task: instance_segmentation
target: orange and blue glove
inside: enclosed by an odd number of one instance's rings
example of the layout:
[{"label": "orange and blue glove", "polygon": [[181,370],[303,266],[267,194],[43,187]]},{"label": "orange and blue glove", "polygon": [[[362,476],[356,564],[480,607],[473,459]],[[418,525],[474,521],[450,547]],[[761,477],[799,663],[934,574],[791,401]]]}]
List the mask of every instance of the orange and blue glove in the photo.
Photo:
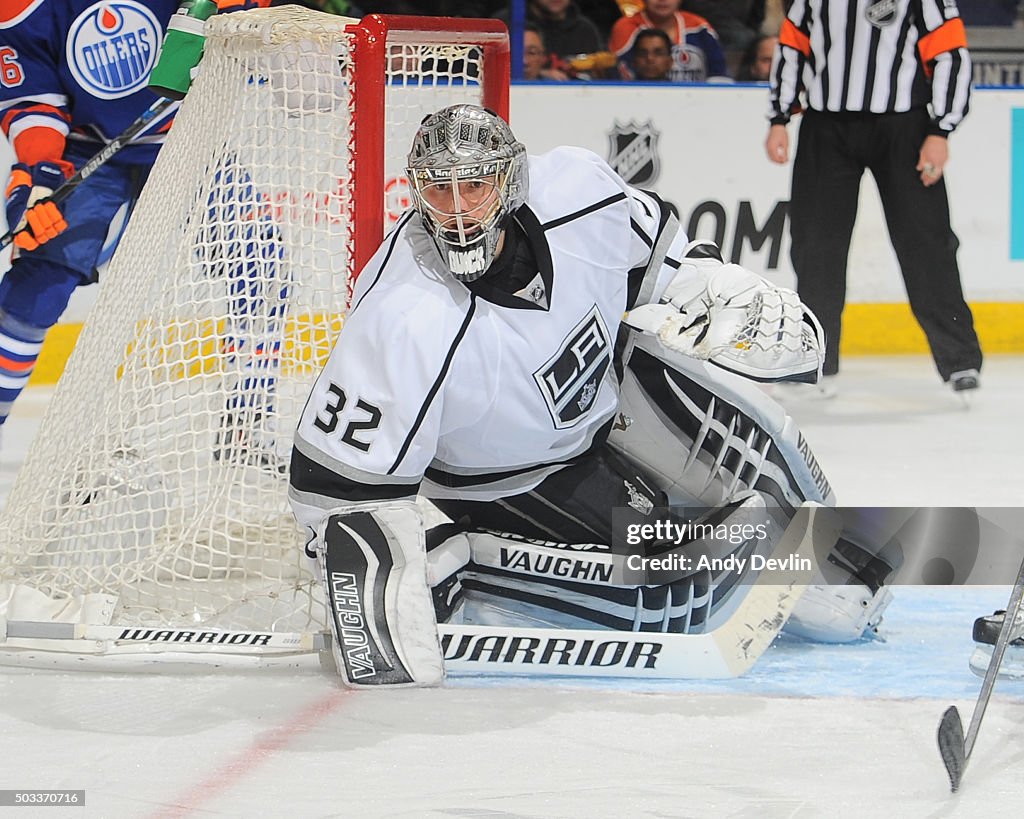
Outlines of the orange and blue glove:
[{"label": "orange and blue glove", "polygon": [[65,161],[43,161],[31,166],[21,163],[13,165],[6,192],[6,213],[9,228],[17,232],[13,241],[18,248],[30,251],[60,234],[68,225],[58,205],[47,198],[73,173],[73,167]]}]

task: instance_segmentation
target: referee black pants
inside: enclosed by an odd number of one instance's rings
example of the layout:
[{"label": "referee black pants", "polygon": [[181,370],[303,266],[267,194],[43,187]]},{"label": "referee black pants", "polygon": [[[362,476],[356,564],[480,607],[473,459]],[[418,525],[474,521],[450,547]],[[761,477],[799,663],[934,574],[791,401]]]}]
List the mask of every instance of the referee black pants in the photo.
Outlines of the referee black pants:
[{"label": "referee black pants", "polygon": [[981,367],[982,357],[970,310],[964,299],[956,256],[959,243],[951,227],[945,180],[925,188],[915,167],[930,122],[925,110],[897,114],[825,113],[809,111],[803,115],[793,170],[790,209],[791,233],[791,257],[800,297],[821,321],[826,335],[825,375],[838,372],[841,322],[846,292],[848,253],[857,210],[861,178],[865,169],[870,169],[878,187],[890,238],[902,271],[911,309],[927,338],[936,366],[944,381],[955,371]]}]

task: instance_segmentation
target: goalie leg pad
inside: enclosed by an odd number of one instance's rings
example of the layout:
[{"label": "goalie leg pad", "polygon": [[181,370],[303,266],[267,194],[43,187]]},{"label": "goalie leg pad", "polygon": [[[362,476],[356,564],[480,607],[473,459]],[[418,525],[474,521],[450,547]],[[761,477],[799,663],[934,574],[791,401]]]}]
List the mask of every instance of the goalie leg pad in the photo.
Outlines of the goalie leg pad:
[{"label": "goalie leg pad", "polygon": [[[698,553],[714,556],[714,566],[694,569],[659,584],[655,575],[647,578],[651,583],[629,584],[621,582],[630,558],[613,552],[606,545],[553,543],[498,532],[472,532],[467,535],[473,559],[463,577],[467,598],[467,620],[484,625],[474,614],[482,604],[490,614],[498,610],[510,618],[510,622],[487,621],[488,625],[542,625],[566,628],[609,628],[618,630],[700,634],[715,629],[749,588],[741,582],[752,574],[751,555],[769,555],[783,530],[767,517],[762,497],[752,493],[706,517],[718,526],[735,527],[732,531],[754,531],[753,521],[767,521],[768,538],[755,535],[741,541],[690,541],[677,544],[679,553]],[[662,560],[667,553],[662,542],[649,554]]]},{"label": "goalie leg pad", "polygon": [[320,529],[318,555],[334,640],[332,650],[339,672],[350,687],[439,685],[445,676],[428,581],[421,514],[413,503],[398,502],[330,515]]},{"label": "goalie leg pad", "polygon": [[461,621],[460,613],[464,602],[461,573],[470,560],[470,547],[467,535],[458,524],[447,523],[432,528],[426,532],[426,561],[427,581],[430,588],[437,623],[456,623]]}]

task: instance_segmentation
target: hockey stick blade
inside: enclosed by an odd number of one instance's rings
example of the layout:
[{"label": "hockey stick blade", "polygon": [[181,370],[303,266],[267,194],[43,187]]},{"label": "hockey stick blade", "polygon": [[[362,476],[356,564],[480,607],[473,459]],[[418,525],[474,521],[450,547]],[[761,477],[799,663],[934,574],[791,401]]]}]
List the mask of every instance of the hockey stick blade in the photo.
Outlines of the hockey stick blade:
[{"label": "hockey stick blade", "polygon": [[938,746],[948,775],[950,780],[952,792],[957,792],[966,764],[963,727],[959,712],[956,706],[951,706],[944,712],[939,725],[937,735]]},{"label": "hockey stick blade", "polygon": [[[506,675],[674,679],[720,679],[736,677],[750,669],[777,636],[814,572],[805,566],[819,549],[830,550],[842,529],[842,519],[834,509],[810,502],[802,504],[771,556],[779,562],[789,558],[789,568],[773,570],[770,582],[755,582],[727,622],[710,632],[697,634],[440,624],[438,628],[447,672],[451,676]],[[157,647],[191,656],[233,654],[325,652],[332,638],[329,633],[276,633],[171,627],[167,628],[0,619],[0,654],[6,640],[59,641],[77,640],[109,644],[110,654],[146,656],[148,662],[160,661]],[[30,651],[46,644],[8,646],[12,651]]]},{"label": "hockey stick blade", "polygon": [[1024,596],[1024,561],[1022,561],[1005,612],[1004,619],[965,735],[955,705],[948,708],[941,719],[938,732],[939,749],[950,778],[953,792],[957,791],[974,747],[1005,653],[1011,639]]}]

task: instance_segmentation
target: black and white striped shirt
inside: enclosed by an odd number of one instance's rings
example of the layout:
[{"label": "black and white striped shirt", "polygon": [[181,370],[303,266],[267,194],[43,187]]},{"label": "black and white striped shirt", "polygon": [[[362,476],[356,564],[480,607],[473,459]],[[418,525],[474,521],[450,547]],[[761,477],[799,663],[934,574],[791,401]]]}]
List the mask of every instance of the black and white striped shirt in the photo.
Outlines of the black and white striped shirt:
[{"label": "black and white striped shirt", "polygon": [[781,29],[772,69],[769,119],[774,124],[785,123],[800,106],[799,95],[805,93],[805,106],[813,111],[886,113],[899,112],[930,106],[932,133],[945,135],[953,131],[965,116],[969,108],[971,68],[965,30],[955,0],[794,0]]}]

